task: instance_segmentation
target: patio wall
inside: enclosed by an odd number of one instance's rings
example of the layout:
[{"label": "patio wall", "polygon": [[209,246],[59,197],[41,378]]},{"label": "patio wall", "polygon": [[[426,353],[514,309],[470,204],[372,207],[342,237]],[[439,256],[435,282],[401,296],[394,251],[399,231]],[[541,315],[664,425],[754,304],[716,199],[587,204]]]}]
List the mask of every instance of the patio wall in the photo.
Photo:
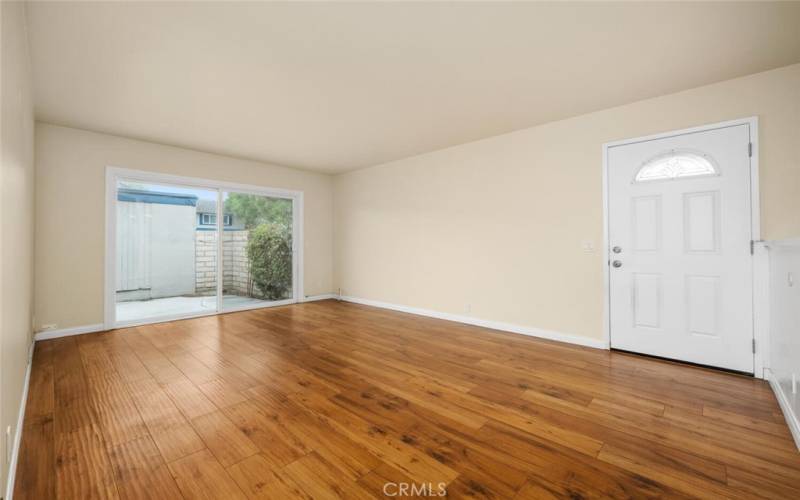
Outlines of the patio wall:
[{"label": "patio wall", "polygon": [[[249,275],[249,266],[246,253],[246,247],[248,239],[248,231],[223,231],[223,285],[224,293],[238,295],[248,295]],[[217,256],[216,231],[196,231],[195,257],[196,261],[195,269],[196,279],[195,294],[214,294],[216,285],[216,270]]]}]

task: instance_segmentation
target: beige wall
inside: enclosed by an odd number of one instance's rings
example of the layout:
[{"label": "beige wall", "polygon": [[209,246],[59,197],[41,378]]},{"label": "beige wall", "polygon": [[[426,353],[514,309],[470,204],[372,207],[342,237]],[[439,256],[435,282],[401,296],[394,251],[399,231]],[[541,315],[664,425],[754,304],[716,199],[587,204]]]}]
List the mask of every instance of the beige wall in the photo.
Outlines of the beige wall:
[{"label": "beige wall", "polygon": [[[335,284],[346,295],[595,338],[602,338],[603,266],[602,161],[601,146],[605,142],[755,115],[760,118],[761,204],[763,238],[800,237],[800,64],[792,66],[540,126],[338,176],[335,180]],[[581,249],[582,240],[591,240],[597,250],[588,254]]]},{"label": "beige wall", "polygon": [[332,289],[332,180],[330,176],[108,135],[42,123],[36,123],[37,208],[36,217],[36,271],[35,304],[37,328],[44,324],[54,324],[62,328],[103,323],[104,251],[104,213],[105,166],[112,166],[270,187],[304,191],[304,291],[306,295],[330,293]]},{"label": "beige wall", "polygon": [[0,2],[2,46],[2,81],[0,85],[2,117],[0,128],[0,140],[2,147],[0,162],[0,279],[0,289],[0,436],[0,494],[5,491],[8,465],[6,454],[5,429],[10,425],[12,439],[15,434],[31,339],[33,279],[34,172],[33,149],[33,111],[27,39],[25,31],[25,5],[17,2]]}]

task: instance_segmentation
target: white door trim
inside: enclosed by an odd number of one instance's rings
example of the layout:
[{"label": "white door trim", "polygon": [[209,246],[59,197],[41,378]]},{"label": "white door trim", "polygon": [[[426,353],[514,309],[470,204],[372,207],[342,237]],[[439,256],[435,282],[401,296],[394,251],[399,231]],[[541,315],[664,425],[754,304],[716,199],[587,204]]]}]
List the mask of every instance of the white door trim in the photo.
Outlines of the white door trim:
[{"label": "white door trim", "polygon": [[[611,147],[624,145],[742,125],[749,125],[749,133],[752,152],[750,159],[751,187],[751,229],[752,239],[756,242],[761,242],[759,187],[759,164],[758,117],[752,117],[727,121],[645,136],[605,143],[602,146],[603,173],[602,179],[603,189],[603,263],[604,267],[603,282],[603,329],[604,339],[610,347],[610,284],[609,265],[610,259],[609,236],[609,171],[608,152]],[[762,285],[769,276],[762,276],[766,267],[761,260],[766,258],[763,252],[756,251],[753,257],[753,309],[753,330],[756,343],[756,351],[754,355],[754,377],[764,378],[764,369],[767,365],[766,348],[769,342],[768,335],[768,304],[763,301],[758,292],[764,290]]]},{"label": "white door trim", "polygon": [[[302,191],[266,187],[229,182],[107,166],[106,171],[104,292],[104,326],[106,330],[124,326],[167,321],[243,310],[302,302],[304,297],[303,283],[304,269],[303,241],[304,195]],[[293,250],[294,254],[293,295],[292,299],[267,303],[259,306],[240,308],[223,311],[219,299],[217,312],[207,313],[163,316],[142,322],[117,323],[115,317],[115,300],[116,286],[115,279],[116,257],[116,188],[118,179],[131,179],[145,182],[182,185],[219,190],[219,197],[224,190],[274,197],[291,199],[293,204]],[[222,258],[221,249],[222,238],[218,238],[218,258],[220,263]],[[222,272],[217,276],[218,288],[218,300],[221,290]],[[223,218],[217,217],[218,229],[222,226]]]}]

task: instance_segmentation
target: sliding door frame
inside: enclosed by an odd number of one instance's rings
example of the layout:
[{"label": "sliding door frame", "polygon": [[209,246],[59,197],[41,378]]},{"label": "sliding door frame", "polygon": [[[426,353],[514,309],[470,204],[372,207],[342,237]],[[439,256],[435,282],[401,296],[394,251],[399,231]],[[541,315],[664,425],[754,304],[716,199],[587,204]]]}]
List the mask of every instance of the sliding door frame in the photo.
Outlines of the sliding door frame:
[{"label": "sliding door frame", "polygon": [[[106,166],[105,229],[104,328],[108,330],[118,328],[246,310],[286,305],[303,301],[304,296],[303,285],[304,264],[303,251],[303,191],[298,191],[236,183],[123,168],[111,166]],[[161,316],[123,322],[116,322],[116,268],[117,250],[116,245],[117,233],[117,188],[119,180],[125,180],[216,190],[218,214],[217,221],[217,306],[215,311]],[[224,217],[219,216],[222,205],[223,192],[232,192],[292,200],[292,254],[293,262],[292,285],[292,298],[260,304],[224,309],[222,297],[223,289],[223,243]]]}]

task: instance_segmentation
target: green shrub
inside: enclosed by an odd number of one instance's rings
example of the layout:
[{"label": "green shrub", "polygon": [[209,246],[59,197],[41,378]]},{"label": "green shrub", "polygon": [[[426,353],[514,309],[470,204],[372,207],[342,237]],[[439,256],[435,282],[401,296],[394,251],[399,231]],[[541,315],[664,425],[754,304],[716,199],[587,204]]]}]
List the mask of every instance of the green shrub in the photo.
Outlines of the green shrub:
[{"label": "green shrub", "polygon": [[286,225],[277,223],[262,223],[250,231],[247,246],[247,254],[250,266],[250,273],[252,282],[261,294],[263,299],[272,300],[290,299],[292,295],[292,250],[291,231]]}]

